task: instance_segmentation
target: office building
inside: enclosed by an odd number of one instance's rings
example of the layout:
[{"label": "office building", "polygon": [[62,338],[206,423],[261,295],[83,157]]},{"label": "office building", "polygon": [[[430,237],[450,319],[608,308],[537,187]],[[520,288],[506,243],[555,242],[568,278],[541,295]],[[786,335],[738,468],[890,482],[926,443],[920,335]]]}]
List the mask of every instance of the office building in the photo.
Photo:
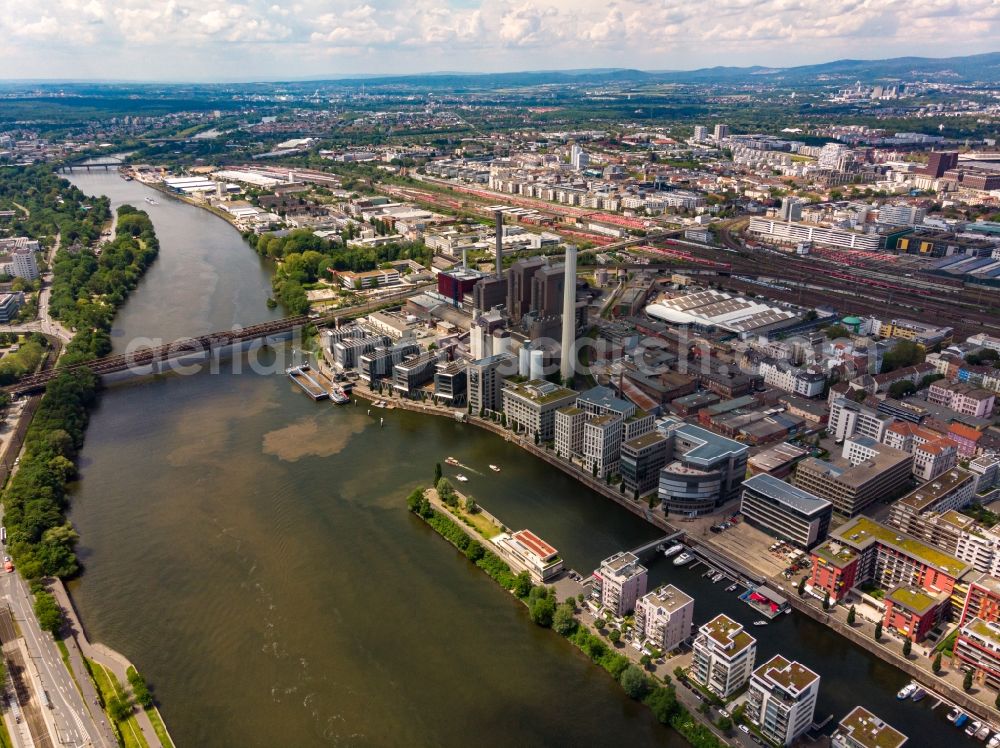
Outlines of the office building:
[{"label": "office building", "polygon": [[906,735],[886,723],[864,707],[858,705],[838,723],[838,727],[831,739],[833,748],[901,748],[908,740]]},{"label": "office building", "polygon": [[673,585],[666,585],[642,596],[637,603],[635,609],[636,630],[651,644],[664,653],[668,653],[676,649],[690,637],[693,623],[694,599]]},{"label": "office building", "polygon": [[946,171],[956,169],[958,165],[958,151],[942,152],[934,151],[929,154],[928,164],[918,169],[917,173],[937,179],[943,177]]},{"label": "office building", "polygon": [[11,323],[17,316],[24,303],[24,296],[23,292],[17,292],[13,293],[4,293],[0,294],[0,323]]},{"label": "office building", "polygon": [[509,424],[526,434],[529,438],[535,436],[542,441],[548,441],[554,439],[554,428],[555,412],[560,408],[574,403],[577,397],[577,392],[541,379],[535,379],[522,384],[509,382],[502,392],[503,410]]},{"label": "office building", "polygon": [[720,614],[700,627],[693,645],[693,657],[689,675],[698,683],[723,699],[727,699],[743,687],[749,679],[754,667],[756,652],[756,639],[744,631],[743,626],[725,615]]},{"label": "office building", "polygon": [[376,347],[373,351],[361,355],[358,360],[357,369],[361,380],[365,382],[370,386],[377,385],[380,380],[391,375],[394,365],[420,352],[419,345],[409,340],[404,340],[392,345]]},{"label": "office building", "polygon": [[436,351],[428,351],[405,360],[393,366],[393,390],[405,397],[413,397],[419,394],[424,385],[434,380],[436,370],[440,354]]},{"label": "office building", "polygon": [[850,457],[831,462],[811,457],[804,460],[795,467],[794,485],[819,497],[831,501],[835,510],[848,516],[854,516],[877,500],[883,500],[899,493],[907,484],[910,479],[912,456],[878,443],[866,437],[856,437],[845,442],[845,452]]},{"label": "office building", "polygon": [[509,534],[503,533],[491,539],[498,552],[517,574],[526,570],[535,584],[543,584],[562,573],[563,563],[556,549],[527,529]]},{"label": "office building", "polygon": [[434,398],[438,403],[453,407],[460,407],[466,404],[467,381],[468,365],[458,361],[444,361],[437,364],[434,376]]},{"label": "office building", "polygon": [[628,552],[619,552],[601,562],[600,568],[593,573],[594,581],[592,596],[603,608],[611,610],[615,615],[621,617],[635,610],[637,601],[647,592],[648,575],[646,568],[640,564],[636,556]]},{"label": "office building", "polygon": [[972,501],[975,494],[976,480],[973,474],[961,468],[955,467],[907,494],[892,504],[887,523],[906,532],[920,537],[923,535],[918,526],[922,517],[962,509]]},{"label": "office building", "polygon": [[499,412],[503,407],[502,396],[504,378],[516,373],[516,359],[508,353],[500,353],[495,355],[470,362],[467,371],[467,380],[468,400],[473,413],[482,415],[491,412]]},{"label": "office building", "polygon": [[554,445],[557,456],[569,459],[580,456],[582,452],[584,425],[588,418],[587,413],[575,405],[570,405],[557,409],[554,418]]},{"label": "office building", "polygon": [[[669,439],[658,432],[653,431],[622,443],[620,456],[619,469],[626,496],[643,496],[657,489],[661,470],[666,464],[669,445]],[[558,425],[557,427],[557,444],[558,442]]]},{"label": "office building", "polygon": [[365,335],[361,337],[352,337],[337,341],[332,347],[332,353],[335,364],[343,370],[357,368],[361,356],[371,353],[380,347],[387,347],[391,345],[391,339],[384,335]]},{"label": "office building", "polygon": [[582,457],[585,469],[590,470],[596,477],[605,478],[618,471],[623,431],[623,420],[618,414],[609,413],[587,419],[583,425]]},{"label": "office building", "polygon": [[913,226],[921,224],[926,214],[926,209],[922,207],[903,204],[897,205],[884,205],[879,208],[878,215],[878,223],[894,226]]},{"label": "office building", "polygon": [[828,424],[828,432],[833,435],[838,444],[856,435],[866,436],[877,441],[883,441],[888,428],[893,422],[893,417],[882,414],[871,408],[847,398],[837,398],[832,402]]},{"label": "office building", "polygon": [[748,523],[775,537],[789,542],[802,549],[808,550],[826,538],[834,506],[830,502],[763,472],[745,480],[742,485],[741,512]]},{"label": "office building", "polygon": [[787,746],[809,729],[813,721],[820,680],[820,676],[800,663],[776,655],[755,670],[750,680],[746,703],[745,716],[756,725],[765,738],[775,744]]},{"label": "office building", "polygon": [[714,128],[714,139],[717,141],[721,141],[729,137],[730,133],[730,127],[726,124],[716,124]]},{"label": "office building", "polygon": [[745,476],[749,447],[736,441],[718,435],[703,428],[668,418],[661,422],[659,429],[670,441],[666,465],[660,472],[659,497],[668,512],[684,516],[694,516],[711,512],[739,496],[740,486]]}]

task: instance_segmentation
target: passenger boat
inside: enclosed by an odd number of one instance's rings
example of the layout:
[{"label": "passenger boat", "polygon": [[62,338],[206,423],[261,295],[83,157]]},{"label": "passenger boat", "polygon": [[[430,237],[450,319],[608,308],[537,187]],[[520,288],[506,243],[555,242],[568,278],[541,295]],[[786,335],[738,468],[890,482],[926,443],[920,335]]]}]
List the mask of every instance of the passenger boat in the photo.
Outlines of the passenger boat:
[{"label": "passenger boat", "polygon": [[712,582],[714,583],[718,583],[720,581],[724,578],[724,574],[721,572],[715,574],[712,578]]},{"label": "passenger boat", "polygon": [[683,552],[674,559],[673,564],[676,566],[682,566],[687,564],[694,560],[694,556],[687,552]]},{"label": "passenger boat", "polygon": [[911,701],[917,702],[923,699],[927,694],[925,690],[919,687],[918,686],[911,696]]},{"label": "passenger boat", "polygon": [[457,474],[455,479],[463,483],[468,481],[468,479],[465,475],[461,474]]},{"label": "passenger boat", "polygon": [[336,404],[346,404],[350,399],[342,388],[338,386],[333,386],[330,390],[330,400]]},{"label": "passenger boat", "polygon": [[458,460],[453,457],[450,456],[445,459],[446,464],[456,466],[460,464]]},{"label": "passenger boat", "polygon": [[500,472],[500,467],[496,465],[492,464],[489,464],[489,469],[494,472]]},{"label": "passenger boat", "polygon": [[755,626],[764,626],[768,625],[768,621],[763,619],[759,619],[753,622],[754,627]]},{"label": "passenger boat", "polygon": [[910,698],[919,687],[913,683],[909,683],[897,692],[897,699],[902,700]]},{"label": "passenger boat", "polygon": [[684,550],[684,544],[678,543],[662,551],[664,552],[664,556],[668,558],[677,554]]}]

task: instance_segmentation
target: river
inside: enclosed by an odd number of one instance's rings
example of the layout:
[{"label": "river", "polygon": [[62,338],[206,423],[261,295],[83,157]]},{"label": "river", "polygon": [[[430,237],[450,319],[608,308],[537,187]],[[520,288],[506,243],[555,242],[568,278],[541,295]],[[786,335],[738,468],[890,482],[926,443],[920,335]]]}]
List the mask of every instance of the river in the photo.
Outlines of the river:
[{"label": "river", "polygon": [[[179,746],[468,745],[687,745],[623,695],[607,675],[553,633],[531,625],[524,609],[403,508],[407,492],[432,478],[434,464],[449,454],[475,468],[465,489],[512,527],[529,527],[559,548],[569,566],[588,572],[605,556],[657,536],[648,524],[489,433],[444,419],[311,402],[284,377],[234,373],[226,366],[220,373],[161,377],[111,387],[102,397],[88,431],[70,517],[82,536],[79,550],[86,572],[70,587],[90,634],[129,656],[149,679]],[[148,209],[160,238],[161,254],[116,320],[116,350],[136,336],[172,338],[263,321],[281,313],[265,309],[270,271],[225,221],[111,174],[74,174],[80,188]],[[817,717],[840,717],[860,702],[911,736],[911,746],[965,742],[930,705],[895,701],[906,675],[797,613],[751,633],[760,638],[759,662],[779,651],[816,669],[822,677]],[[695,571],[660,563],[650,571],[654,582],[672,581],[695,597],[698,624],[722,611],[749,625],[755,613]],[[143,205],[145,194],[154,195],[160,205]],[[490,473],[487,463],[502,464],[501,474]]]}]

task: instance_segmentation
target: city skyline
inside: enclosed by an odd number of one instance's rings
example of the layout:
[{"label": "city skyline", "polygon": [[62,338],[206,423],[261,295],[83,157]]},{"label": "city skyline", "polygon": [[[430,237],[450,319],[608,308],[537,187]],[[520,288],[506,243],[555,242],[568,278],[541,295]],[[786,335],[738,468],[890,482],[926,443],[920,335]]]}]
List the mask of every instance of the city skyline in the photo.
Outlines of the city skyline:
[{"label": "city skyline", "polygon": [[4,0],[1,24],[7,42],[0,56],[5,79],[191,80],[266,80],[373,74],[431,73],[440,71],[491,72],[618,67],[652,70],[684,70],[721,65],[795,66],[845,58],[881,58],[910,55],[947,56],[955,53],[954,40],[961,35],[963,55],[991,51],[1000,35],[1000,9],[987,0],[965,0],[944,5],[926,0],[909,3],[857,2],[831,5],[811,0],[801,2],[729,0],[714,6],[708,17],[698,5],[627,0],[609,5],[548,0],[529,4],[494,0],[425,0],[410,4],[388,1],[324,3],[313,0],[291,3],[256,0],[178,0],[152,5],[129,0],[113,4],[103,0],[65,0],[34,6]]}]

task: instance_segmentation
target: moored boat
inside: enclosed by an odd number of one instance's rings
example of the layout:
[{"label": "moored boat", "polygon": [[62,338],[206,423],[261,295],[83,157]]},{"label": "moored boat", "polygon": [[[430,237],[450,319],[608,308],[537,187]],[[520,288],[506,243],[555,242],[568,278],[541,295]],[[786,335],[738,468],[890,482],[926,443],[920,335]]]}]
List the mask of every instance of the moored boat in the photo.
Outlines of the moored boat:
[{"label": "moored boat", "polygon": [[910,698],[917,689],[919,687],[913,683],[909,683],[897,692],[897,699],[902,700]]},{"label": "moored boat", "polygon": [[684,544],[678,543],[662,551],[664,552],[664,556],[668,558],[677,554],[684,550]]},{"label": "moored boat", "polygon": [[500,472],[500,467],[496,465],[492,464],[489,464],[489,469],[494,472]]},{"label": "moored boat", "polygon": [[911,700],[915,702],[922,700],[927,694],[927,693],[923,688],[917,687],[911,696]]},{"label": "moored boat", "polygon": [[759,619],[753,622],[754,627],[755,626],[764,626],[768,625],[768,621],[763,619]]},{"label": "moored boat", "polygon": [[694,560],[694,556],[688,552],[684,552],[679,555],[674,559],[673,564],[676,566],[682,566],[687,564]]}]

